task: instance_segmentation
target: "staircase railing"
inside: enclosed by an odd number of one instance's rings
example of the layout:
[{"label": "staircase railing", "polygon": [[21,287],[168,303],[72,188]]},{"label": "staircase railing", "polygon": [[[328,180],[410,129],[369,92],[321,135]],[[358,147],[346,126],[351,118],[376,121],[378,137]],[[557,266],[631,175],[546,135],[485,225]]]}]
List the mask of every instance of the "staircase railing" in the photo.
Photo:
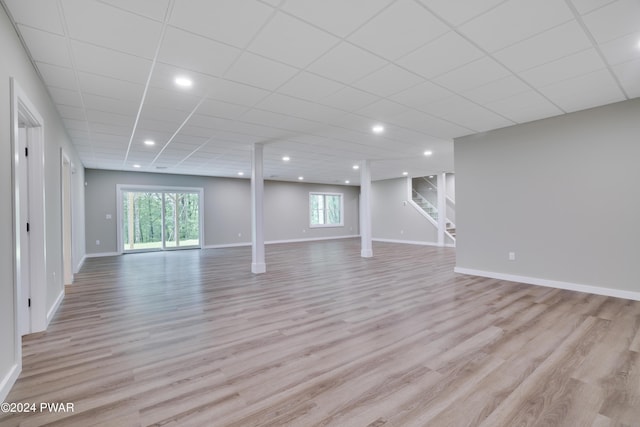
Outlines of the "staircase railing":
[{"label": "staircase railing", "polygon": [[414,189],[412,189],[413,197],[414,202],[420,206],[434,221],[438,222],[438,209],[424,197]]}]

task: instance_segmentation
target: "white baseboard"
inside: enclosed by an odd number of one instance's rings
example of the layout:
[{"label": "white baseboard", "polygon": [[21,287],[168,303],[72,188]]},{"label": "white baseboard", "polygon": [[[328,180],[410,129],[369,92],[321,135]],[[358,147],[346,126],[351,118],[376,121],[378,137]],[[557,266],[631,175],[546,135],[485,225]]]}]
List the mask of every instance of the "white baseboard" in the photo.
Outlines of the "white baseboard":
[{"label": "white baseboard", "polygon": [[4,377],[0,383],[0,402],[5,402],[8,395],[11,389],[17,380],[21,370],[19,364],[15,364],[11,366],[11,367]]},{"label": "white baseboard", "polygon": [[48,326],[51,320],[57,311],[60,305],[63,300],[65,295],[65,294],[64,286],[53,305],[47,314],[47,326]]},{"label": "white baseboard", "polygon": [[85,258],[93,258],[102,257],[113,256],[117,256],[121,255],[120,253],[116,252],[107,252],[103,253],[95,253],[87,254],[86,253]]},{"label": "white baseboard", "polygon": [[528,284],[568,290],[593,294],[640,301],[640,292],[628,291],[582,284],[531,277],[500,273],[459,267],[455,267],[454,272],[458,273],[510,281]]},{"label": "white baseboard", "polygon": [[391,243],[408,244],[413,245],[430,246],[434,246],[438,247],[439,246],[437,242],[414,241],[410,240],[387,239],[380,238],[373,238],[372,241],[381,242]]},{"label": "white baseboard", "polygon": [[[357,235],[349,235],[347,236],[338,236],[315,238],[294,239],[284,240],[277,240],[265,241],[265,245],[291,243],[309,242],[316,241],[343,239],[356,238],[361,236]],[[253,244],[250,242],[244,242],[240,243],[235,243],[215,245],[209,245],[203,246],[203,249],[219,249],[223,248],[244,247],[250,246]]]}]

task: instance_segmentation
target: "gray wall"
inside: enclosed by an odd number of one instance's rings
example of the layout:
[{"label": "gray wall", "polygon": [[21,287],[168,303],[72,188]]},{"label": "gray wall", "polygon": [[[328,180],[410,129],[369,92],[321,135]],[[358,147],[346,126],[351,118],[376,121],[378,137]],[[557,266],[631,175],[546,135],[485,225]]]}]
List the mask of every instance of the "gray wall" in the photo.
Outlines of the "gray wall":
[{"label": "gray wall", "polygon": [[[457,267],[629,291],[640,292],[637,270],[631,266],[640,258],[640,226],[640,193],[637,186],[640,179],[640,98],[580,112],[457,139],[455,143],[457,234]],[[508,251],[516,252],[516,261],[508,261]]]},{"label": "gray wall", "polygon": [[[2,274],[0,285],[0,381],[2,381],[13,365],[19,361],[14,360],[15,349],[14,336],[14,266],[12,186],[12,169],[13,165],[11,137],[10,86],[10,78],[14,77],[43,118],[44,122],[45,167],[46,255],[47,295],[34,295],[33,297],[46,298],[48,311],[62,290],[62,240],[60,186],[60,149],[63,148],[77,169],[72,178],[72,188],[77,191],[82,185],[84,171],[75,151],[63,127],[62,122],[50,99],[48,94],[26,54],[13,27],[4,10],[0,6],[0,50],[2,57],[0,64],[0,164],[0,197],[4,202],[0,208],[0,270]],[[76,267],[84,255],[84,228],[81,217],[76,216],[76,227],[73,244],[76,255],[74,262]],[[83,192],[73,194],[73,211],[77,214],[83,212]]]},{"label": "gray wall", "polygon": [[437,240],[437,228],[407,202],[407,178],[392,179],[372,182],[371,193],[372,215],[372,235],[374,239],[379,239],[436,244]]},{"label": "gray wall", "polygon": [[[251,241],[251,213],[250,180],[228,178],[98,170],[87,169],[85,175],[86,183],[86,245],[88,254],[111,253],[117,252],[116,184],[185,187],[200,187],[204,189],[204,246],[245,244]],[[325,238],[358,235],[358,201],[359,187],[271,181],[265,181],[265,240],[270,241]],[[313,191],[344,193],[345,227],[317,228],[309,229],[309,194]],[[106,220],[106,214],[111,214],[112,219]],[[96,240],[102,243],[97,247]]]}]

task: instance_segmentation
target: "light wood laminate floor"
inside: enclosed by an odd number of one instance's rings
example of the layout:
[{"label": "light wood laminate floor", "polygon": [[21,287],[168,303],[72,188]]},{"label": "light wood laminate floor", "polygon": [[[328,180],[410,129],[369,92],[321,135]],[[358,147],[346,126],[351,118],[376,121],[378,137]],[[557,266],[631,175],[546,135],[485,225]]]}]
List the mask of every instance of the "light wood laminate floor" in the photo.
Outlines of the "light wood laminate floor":
[{"label": "light wood laminate floor", "polygon": [[456,426],[640,426],[640,302],[454,274],[455,249],[374,243],[374,259],[361,259],[358,239],[267,246],[267,274],[250,274],[250,248],[196,250],[88,259],[67,294],[47,332],[25,337],[23,372],[6,401],[13,402],[72,402],[74,413],[0,414],[0,426],[149,426]]}]

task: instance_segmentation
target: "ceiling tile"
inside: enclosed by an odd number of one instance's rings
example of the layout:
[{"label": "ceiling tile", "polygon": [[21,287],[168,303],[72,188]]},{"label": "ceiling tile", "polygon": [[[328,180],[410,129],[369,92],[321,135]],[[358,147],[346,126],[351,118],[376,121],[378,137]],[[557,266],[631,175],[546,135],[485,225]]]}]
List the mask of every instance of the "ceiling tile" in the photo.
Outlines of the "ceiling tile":
[{"label": "ceiling tile", "polygon": [[503,2],[505,0],[480,0],[466,1],[463,6],[458,2],[447,0],[419,0],[433,12],[452,25],[457,26],[480,14],[485,12]]},{"label": "ceiling tile", "polygon": [[554,0],[550,1],[508,0],[484,14],[466,23],[459,28],[461,32],[475,41],[483,48],[491,53],[570,20],[574,18],[573,14],[564,1]]},{"label": "ceiling tile", "polygon": [[341,116],[343,112],[330,107],[280,94],[272,94],[256,105],[257,109],[258,108],[296,117],[300,117],[320,122],[332,121]]},{"label": "ceiling tile", "polygon": [[583,15],[598,8],[617,0],[571,0],[575,7],[578,12]]},{"label": "ceiling tile", "polygon": [[441,76],[432,81],[443,86],[455,92],[462,92],[508,76],[510,72],[494,60],[488,57],[484,57]]},{"label": "ceiling tile", "polygon": [[345,37],[356,29],[389,4],[392,0],[351,0],[347,2],[340,0],[324,0],[320,2],[316,0],[298,0],[286,2],[283,6],[283,10],[341,37]]},{"label": "ceiling tile", "polygon": [[399,93],[390,96],[390,99],[400,103],[414,108],[452,96],[454,94],[449,90],[433,83],[429,81],[424,82]]},{"label": "ceiling tile", "polygon": [[218,79],[214,82],[213,89],[209,92],[209,98],[240,105],[252,106],[269,95],[269,92],[263,89],[256,88],[248,85],[223,79]]},{"label": "ceiling tile", "polygon": [[517,72],[524,70],[556,60],[568,55],[590,48],[592,44],[580,26],[576,21],[570,21],[494,53],[493,57],[510,69]]},{"label": "ceiling tile", "polygon": [[605,69],[597,71],[553,84],[540,89],[541,92],[552,101],[561,107],[565,112],[570,112],[624,100],[625,98],[609,71]]},{"label": "ceiling tile", "polygon": [[326,105],[346,111],[354,111],[372,103],[379,99],[379,97],[351,87],[346,87],[321,100],[320,102]]},{"label": "ceiling tile", "polygon": [[425,9],[412,0],[398,0],[370,21],[349,37],[350,41],[384,57],[393,60],[403,56],[427,42],[434,39],[448,30],[447,26]]},{"label": "ceiling tile", "polygon": [[164,108],[170,108],[177,111],[190,112],[196,107],[201,100],[201,97],[191,92],[169,90],[159,87],[150,86],[147,90],[145,101],[145,107],[150,106],[154,106]]},{"label": "ceiling tile", "polygon": [[444,33],[448,30],[447,26],[425,9],[412,0],[398,0],[350,36],[349,40],[361,46],[386,58],[393,60],[405,55],[418,47]]},{"label": "ceiling tile", "polygon": [[169,22],[173,25],[234,46],[242,48],[246,47],[258,31],[273,13],[272,8],[258,1],[252,0],[217,0],[213,2],[209,0],[176,0]]},{"label": "ceiling tile", "polygon": [[146,59],[105,48],[84,43],[76,42],[72,42],[71,46],[75,64],[77,70],[141,84],[145,84],[151,69],[152,62]]},{"label": "ceiling tile", "polygon": [[396,61],[400,65],[427,78],[432,78],[484,56],[483,52],[478,49],[462,37],[454,32],[451,31],[442,36]]},{"label": "ceiling tile", "polygon": [[588,49],[583,51],[535,68],[520,73],[520,76],[535,87],[539,88],[553,83],[604,68],[605,65],[598,53],[593,49]]},{"label": "ceiling tile", "polygon": [[92,124],[94,123],[111,124],[118,126],[123,126],[128,127],[132,129],[135,117],[130,115],[113,113],[101,111],[91,110],[87,110],[86,113],[88,121]]},{"label": "ceiling tile", "polygon": [[522,123],[562,114],[561,110],[548,100],[537,92],[530,90],[530,91],[519,93],[513,96],[493,102],[487,104],[486,107],[510,119],[517,123]]},{"label": "ceiling tile", "polygon": [[64,67],[71,68],[72,63],[66,38],[50,33],[18,25],[18,29],[28,48],[30,55],[34,61],[47,63]]},{"label": "ceiling tile", "polygon": [[277,134],[277,137],[282,137],[282,135],[288,133],[305,132],[317,128],[319,124],[316,122],[300,118],[288,116],[283,114],[276,113],[269,111],[257,109],[253,109],[243,115],[240,120],[243,122],[256,125],[271,127],[275,129],[283,130],[286,132]]},{"label": "ceiling tile", "polygon": [[296,74],[298,70],[287,65],[247,52],[245,52],[240,57],[227,72],[226,77],[237,82],[249,84],[265,90],[274,90],[283,84]]},{"label": "ceiling tile", "polygon": [[278,12],[273,19],[264,27],[248,47],[249,51],[272,58],[297,67],[304,68],[317,58],[339,42],[338,38],[303,22],[297,19]]},{"label": "ceiling tile", "polygon": [[83,101],[86,109],[96,110],[115,113],[119,112],[125,114],[136,115],[139,107],[139,102],[135,101],[128,101],[117,98],[108,97],[86,93],[83,93]]},{"label": "ceiling tile", "polygon": [[512,125],[512,122],[460,96],[453,96],[429,105],[422,107],[422,110],[432,115],[456,124],[460,126],[478,131],[484,131],[501,127]]},{"label": "ceiling tile", "polygon": [[357,111],[357,113],[378,120],[383,121],[387,121],[388,118],[395,116],[408,109],[408,107],[398,103],[384,99],[382,99],[370,105]]},{"label": "ceiling tile", "polygon": [[618,0],[583,16],[583,21],[597,42],[602,43],[633,33],[640,33],[640,2],[637,0]]},{"label": "ceiling tile", "polygon": [[628,96],[633,98],[640,97],[640,75],[640,59],[634,60],[619,64],[612,67],[613,70]]},{"label": "ceiling tile", "polygon": [[628,61],[633,59],[640,58],[640,32],[627,35],[602,44],[599,46],[608,63],[613,65]]},{"label": "ceiling tile", "polygon": [[333,93],[344,87],[344,85],[317,75],[306,72],[301,72],[277,90],[281,93],[313,101],[317,101]]},{"label": "ceiling tile", "polygon": [[79,91],[75,91],[63,89],[52,87],[47,88],[55,104],[66,105],[70,106],[83,107],[82,100],[81,96]]},{"label": "ceiling tile", "polygon": [[162,24],[158,22],[97,2],[91,2],[84,0],[61,0],[65,19],[69,32],[69,36],[73,39],[80,40],[146,58],[153,58],[161,35]]},{"label": "ceiling tile", "polygon": [[343,42],[312,64],[308,70],[328,78],[349,84],[356,80],[381,68],[388,62],[364,50],[349,43]]},{"label": "ceiling tile", "polygon": [[503,78],[467,91],[462,92],[463,96],[482,105],[502,99],[510,97],[519,93],[530,91],[532,89],[519,78],[514,76],[509,76],[504,78]]},{"label": "ceiling tile", "polygon": [[221,76],[238,57],[241,52],[239,49],[178,29],[172,27],[168,27],[165,33],[161,48],[158,55],[158,61],[183,68],[215,76]]},{"label": "ceiling tile", "polygon": [[139,15],[158,21],[163,21],[167,12],[169,4],[169,0],[100,0],[103,2]]},{"label": "ceiling tile", "polygon": [[63,117],[63,123],[64,121],[65,128],[73,130],[84,131],[88,132],[89,128],[88,127],[88,122],[84,120],[78,120],[64,119]]},{"label": "ceiling tile", "polygon": [[88,73],[79,72],[78,75],[79,84],[83,94],[92,94],[106,97],[123,101],[129,101],[136,102],[139,106],[144,90],[144,86],[142,85],[120,80]]},{"label": "ceiling tile", "polygon": [[70,68],[62,67],[39,62],[37,62],[36,65],[45,82],[49,86],[72,90],[77,90],[78,87],[74,70]]},{"label": "ceiling tile", "polygon": [[425,80],[401,68],[394,64],[390,64],[385,67],[359,80],[353,84],[357,88],[385,97],[395,94],[420,83]]},{"label": "ceiling tile", "polygon": [[85,111],[83,108],[76,107],[63,105],[57,105],[56,107],[60,115],[64,119],[68,119],[82,121],[86,120]]},{"label": "ceiling tile", "polygon": [[[58,2],[49,0],[3,0],[9,9],[12,17],[17,24],[22,24],[42,30],[60,35],[65,35],[58,7]],[[33,12],[38,10],[38,14]]]},{"label": "ceiling tile", "polygon": [[392,118],[391,122],[395,124],[439,138],[451,139],[469,134],[474,133],[472,130],[455,124],[442,119],[437,118],[422,112],[414,110],[408,110]]},{"label": "ceiling tile", "polygon": [[211,99],[206,99],[197,110],[199,114],[230,119],[235,119],[239,117],[248,110],[249,107],[233,104]]}]

